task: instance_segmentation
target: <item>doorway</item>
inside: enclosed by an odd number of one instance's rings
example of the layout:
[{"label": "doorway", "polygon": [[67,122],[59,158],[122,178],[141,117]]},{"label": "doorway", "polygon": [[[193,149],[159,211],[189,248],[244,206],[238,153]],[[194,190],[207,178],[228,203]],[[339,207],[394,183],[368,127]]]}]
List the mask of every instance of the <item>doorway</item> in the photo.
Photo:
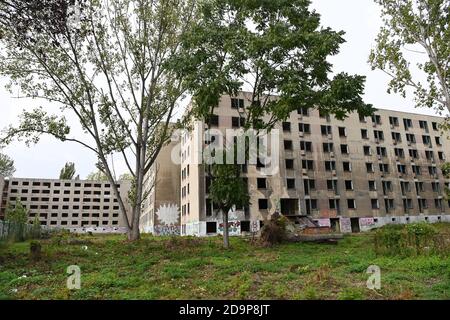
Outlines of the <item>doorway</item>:
[{"label": "doorway", "polygon": [[352,233],[359,233],[360,231],[359,218],[351,218],[351,227]]},{"label": "doorway", "polygon": [[339,218],[331,218],[330,220],[331,228],[333,231],[339,233],[340,231],[340,222]]}]

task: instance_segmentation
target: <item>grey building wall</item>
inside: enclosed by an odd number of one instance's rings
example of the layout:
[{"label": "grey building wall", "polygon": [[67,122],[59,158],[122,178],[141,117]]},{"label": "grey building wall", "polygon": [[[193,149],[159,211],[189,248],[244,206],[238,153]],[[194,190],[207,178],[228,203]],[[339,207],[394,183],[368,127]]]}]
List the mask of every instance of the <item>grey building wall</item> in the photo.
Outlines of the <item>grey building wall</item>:
[{"label": "grey building wall", "polygon": [[[29,221],[32,222],[37,215],[42,225],[65,228],[74,231],[124,231],[125,220],[120,211],[119,205],[110,183],[98,181],[76,180],[37,179],[27,178],[9,178],[3,192],[2,207],[3,214],[8,203],[14,203],[18,198],[29,211]],[[130,183],[126,181],[117,182],[122,197],[128,209],[127,195],[130,188]]]},{"label": "grey building wall", "polygon": [[[380,109],[371,117],[362,119],[355,112],[343,121],[320,115],[318,110],[310,108],[307,112],[301,110],[292,112],[287,120],[276,127],[280,130],[279,153],[280,172],[266,178],[257,167],[249,165],[244,175],[247,179],[252,203],[246,212],[236,212],[236,234],[241,233],[243,221],[248,231],[248,221],[256,228],[279,207],[283,214],[293,216],[307,215],[324,225],[330,225],[345,232],[371,228],[380,224],[415,221],[450,221],[450,203],[445,199],[444,188],[449,185],[449,180],[444,178],[440,167],[450,156],[450,142],[439,130],[438,126],[444,118]],[[207,234],[207,225],[217,224],[216,232],[220,232],[220,216],[213,210],[206,209],[208,201],[203,165],[192,164],[192,157],[186,157],[181,167],[191,166],[191,176],[182,180],[181,189],[189,184],[194,191],[187,195],[182,195],[181,206],[191,210],[182,210],[182,228],[185,234]],[[240,114],[239,110],[232,107],[231,97],[223,96],[215,113],[218,117],[218,124],[212,127],[222,131],[233,126]],[[182,143],[182,153],[193,147],[195,133],[191,133]],[[248,94],[244,92],[238,98],[248,107]],[[259,188],[257,181],[262,178],[266,179],[266,188]],[[260,200],[267,201],[269,206],[265,210],[259,206]],[[312,161],[313,166],[311,170],[304,168],[305,161]],[[202,133],[207,126],[200,124],[194,129]],[[309,143],[312,150],[302,150],[301,144]],[[323,144],[332,144],[332,150],[326,150]],[[324,134],[322,127],[329,127],[331,132]],[[330,170],[325,169],[331,162],[334,167]],[[309,130],[301,130],[302,125],[309,126]],[[373,173],[367,170],[367,166],[373,166]],[[398,156],[400,148],[405,156]],[[420,166],[420,172],[412,171]],[[337,187],[330,190],[329,185]],[[413,135],[414,141],[408,141]]]},{"label": "grey building wall", "polygon": [[146,195],[140,219],[140,228],[141,232],[150,233],[157,235],[180,235],[180,175],[181,177],[180,165],[174,162],[172,158],[172,154],[176,155],[178,144],[174,141],[163,147],[158,155],[154,164],[145,177],[144,188]]}]

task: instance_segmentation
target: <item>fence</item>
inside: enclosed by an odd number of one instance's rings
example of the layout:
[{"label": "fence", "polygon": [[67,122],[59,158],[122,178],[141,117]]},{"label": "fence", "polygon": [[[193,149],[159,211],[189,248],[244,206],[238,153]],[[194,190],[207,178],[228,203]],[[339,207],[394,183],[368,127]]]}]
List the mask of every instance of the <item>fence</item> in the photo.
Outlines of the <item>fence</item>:
[{"label": "fence", "polygon": [[40,238],[43,232],[49,232],[55,228],[50,228],[46,226],[41,226],[37,227],[31,224],[13,223],[15,222],[4,221],[0,220],[0,240],[5,240],[22,241],[26,239],[35,238]]}]

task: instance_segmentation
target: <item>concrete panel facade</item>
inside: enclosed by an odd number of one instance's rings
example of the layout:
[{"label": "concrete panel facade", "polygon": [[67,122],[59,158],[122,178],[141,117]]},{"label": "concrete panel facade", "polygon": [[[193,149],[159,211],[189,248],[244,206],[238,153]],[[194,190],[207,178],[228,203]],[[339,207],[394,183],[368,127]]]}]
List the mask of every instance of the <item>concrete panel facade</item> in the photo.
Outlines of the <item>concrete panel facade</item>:
[{"label": "concrete panel facade", "polygon": [[[342,231],[354,231],[365,230],[388,223],[420,221],[448,221],[450,216],[450,204],[444,196],[444,189],[449,186],[449,180],[444,178],[440,167],[450,156],[450,141],[438,130],[443,118],[389,110],[379,109],[373,117],[361,118],[355,112],[342,122],[331,116],[321,116],[316,109],[293,111],[289,118],[275,127],[279,130],[279,172],[266,177],[256,165],[247,165],[244,175],[248,182],[251,204],[248,209],[235,211],[236,219],[231,221],[239,226],[235,234],[256,230],[276,209],[295,220],[296,216],[306,215]],[[189,170],[189,174],[181,178],[181,222],[182,234],[202,235],[220,233],[221,215],[211,206],[207,193],[207,181],[203,164],[198,164],[199,156],[196,151],[205,147],[203,134],[207,128],[206,124],[197,121],[192,132],[185,134],[181,141],[181,170]],[[218,117],[218,123],[211,127],[223,132],[227,129],[239,127],[238,119],[242,116],[243,110],[235,107],[243,104],[247,108],[249,94],[244,92],[234,99],[224,95],[214,112]],[[265,179],[265,186],[257,185],[260,179]]]},{"label": "concrete panel facade", "polygon": [[[17,198],[28,210],[30,223],[34,222],[35,216],[39,217],[41,225],[64,228],[76,232],[125,232],[125,220],[120,211],[119,205],[110,183],[98,181],[19,178],[12,177],[6,180],[0,179],[0,186],[3,182],[3,193],[1,215],[4,217],[8,203],[15,203]],[[130,182],[126,181],[117,182],[122,199],[127,199],[130,188]],[[125,201],[125,206],[129,209],[128,201]]]}]

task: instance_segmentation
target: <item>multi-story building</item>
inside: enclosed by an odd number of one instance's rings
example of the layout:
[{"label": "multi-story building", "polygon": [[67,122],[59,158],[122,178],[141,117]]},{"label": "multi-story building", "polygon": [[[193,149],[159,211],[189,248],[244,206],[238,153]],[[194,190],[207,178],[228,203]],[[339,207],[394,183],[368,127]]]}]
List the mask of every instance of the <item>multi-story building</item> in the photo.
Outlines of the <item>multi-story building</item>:
[{"label": "multi-story building", "polygon": [[[8,204],[13,204],[19,199],[29,212],[29,223],[33,221],[38,215],[41,225],[64,228],[77,232],[89,231],[100,232],[124,232],[125,220],[120,211],[119,205],[110,183],[101,181],[73,180],[40,179],[22,178],[6,178],[0,177],[0,185],[2,192],[0,199],[1,206],[0,213],[0,219],[4,218]],[[130,188],[130,181],[119,181],[117,185],[122,198],[127,199]],[[126,200],[124,205],[129,206]]]},{"label": "multi-story building", "polygon": [[[445,119],[438,117],[380,109],[371,117],[361,117],[355,112],[343,121],[338,120],[331,116],[322,116],[317,109],[297,109],[286,121],[275,126],[279,131],[279,145],[278,152],[279,170],[271,175],[262,174],[262,165],[245,165],[243,170],[251,198],[249,208],[244,208],[231,213],[231,233],[238,234],[258,229],[271,214],[278,211],[295,221],[297,217],[309,216],[324,226],[330,226],[339,231],[346,232],[365,230],[388,223],[406,223],[416,221],[450,221],[450,202],[444,197],[444,189],[449,186],[449,181],[442,176],[441,166],[450,156],[450,141],[439,131],[439,124]],[[184,134],[181,139],[181,183],[180,196],[182,234],[202,235],[220,233],[222,229],[221,218],[208,196],[209,177],[205,173],[205,165],[201,163],[201,151],[209,142],[204,134],[208,126],[201,122],[196,122],[192,131]],[[223,96],[210,121],[211,129],[224,130],[241,127],[243,110],[248,104],[249,93],[242,93],[237,97]]]},{"label": "multi-story building", "polygon": [[179,211],[180,201],[180,166],[177,162],[179,145],[174,141],[163,147],[158,155],[154,164],[146,175],[144,181],[144,193],[145,197],[140,220],[140,228],[141,232],[150,233],[157,235],[180,235],[180,215]]}]

